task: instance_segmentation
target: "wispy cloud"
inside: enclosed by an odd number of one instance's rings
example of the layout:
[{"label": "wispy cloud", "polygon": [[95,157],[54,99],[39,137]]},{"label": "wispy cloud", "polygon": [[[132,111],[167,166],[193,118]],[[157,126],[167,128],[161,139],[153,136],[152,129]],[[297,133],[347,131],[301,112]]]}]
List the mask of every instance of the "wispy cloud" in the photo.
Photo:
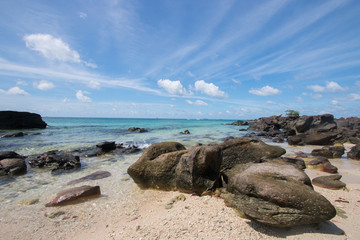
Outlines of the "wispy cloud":
[{"label": "wispy cloud", "polygon": [[209,105],[205,102],[201,100],[197,100],[193,101],[189,100],[186,100],[187,103],[191,105],[202,106],[207,106]]},{"label": "wispy cloud", "polygon": [[92,102],[91,98],[85,95],[85,94],[89,94],[88,92],[80,90],[79,89],[76,93],[76,97],[79,101],[84,102]]},{"label": "wispy cloud", "polygon": [[13,87],[7,90],[7,91],[0,89],[0,93],[3,93],[11,95],[31,95],[24,90],[16,86],[14,87]]}]

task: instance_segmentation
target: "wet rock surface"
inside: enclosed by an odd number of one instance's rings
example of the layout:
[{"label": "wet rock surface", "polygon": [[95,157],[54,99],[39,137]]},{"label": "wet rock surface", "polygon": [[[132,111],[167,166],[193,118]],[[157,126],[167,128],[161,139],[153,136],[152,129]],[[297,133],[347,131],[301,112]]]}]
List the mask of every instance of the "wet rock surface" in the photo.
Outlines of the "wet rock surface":
[{"label": "wet rock surface", "polygon": [[90,198],[99,197],[101,194],[100,187],[98,186],[92,186],[84,185],[84,186],[67,189],[58,193],[54,199],[45,205],[47,207],[57,206],[69,204],[90,199]]},{"label": "wet rock surface", "polygon": [[27,169],[27,167],[24,159],[22,158],[7,158],[0,160],[0,176],[3,175],[9,175],[11,176],[18,175],[26,173]]},{"label": "wet rock surface", "polygon": [[347,153],[347,157],[351,159],[358,160],[360,160],[360,144],[356,144],[358,145],[353,146],[349,152]]},{"label": "wet rock surface", "polygon": [[322,156],[328,158],[341,158],[341,157],[345,152],[345,148],[342,146],[326,146],[320,149],[314,149],[311,153],[311,155],[316,156]]},{"label": "wet rock surface", "polygon": [[329,173],[337,173],[338,171],[337,167],[336,167],[330,163],[330,161],[325,157],[319,157],[319,158],[312,160],[308,163],[308,165],[314,168],[316,168],[321,171]]},{"label": "wet rock surface", "polygon": [[79,156],[76,156],[68,152],[60,151],[54,150],[56,151],[50,151],[46,153],[39,155],[35,155],[27,157],[26,159],[31,167],[44,168],[50,168],[54,174],[55,172],[62,170],[70,170],[74,169],[79,168],[81,167],[80,158]]},{"label": "wet rock surface", "polygon": [[107,171],[97,171],[93,173],[78,179],[73,180],[67,183],[67,185],[72,185],[87,181],[94,180],[102,179],[111,176],[111,173]]},{"label": "wet rock surface", "polygon": [[128,128],[127,131],[132,132],[136,132],[141,133],[148,132],[148,130],[143,128],[135,127],[130,127],[132,128]]}]

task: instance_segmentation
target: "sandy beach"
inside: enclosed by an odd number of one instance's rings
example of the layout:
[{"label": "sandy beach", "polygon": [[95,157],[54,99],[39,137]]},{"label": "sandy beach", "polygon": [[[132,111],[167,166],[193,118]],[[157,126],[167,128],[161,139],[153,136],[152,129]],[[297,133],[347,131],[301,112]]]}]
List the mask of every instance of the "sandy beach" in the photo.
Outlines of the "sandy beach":
[{"label": "sandy beach", "polygon": [[[60,207],[44,207],[45,203],[51,200],[51,196],[39,196],[38,201],[30,205],[26,202],[18,202],[13,204],[1,214],[1,222],[0,235],[2,239],[143,239],[359,239],[360,233],[360,224],[358,216],[360,215],[360,162],[353,160],[343,159],[331,159],[331,163],[339,168],[339,173],[343,175],[342,181],[347,184],[347,190],[329,190],[314,186],[315,190],[325,196],[338,210],[337,216],[330,221],[315,225],[303,226],[288,228],[275,228],[262,225],[243,218],[234,210],[226,206],[223,199],[213,196],[198,196],[176,192],[168,192],[152,190],[140,190],[132,180],[123,174],[113,174],[108,178],[88,182],[89,185],[101,185],[102,196],[82,203]],[[327,174],[314,169],[306,169],[306,173],[312,178]],[[169,205],[171,200],[182,195],[186,198]],[[306,151],[309,147],[290,148],[290,152],[301,149]],[[336,202],[340,199],[345,201]]]}]

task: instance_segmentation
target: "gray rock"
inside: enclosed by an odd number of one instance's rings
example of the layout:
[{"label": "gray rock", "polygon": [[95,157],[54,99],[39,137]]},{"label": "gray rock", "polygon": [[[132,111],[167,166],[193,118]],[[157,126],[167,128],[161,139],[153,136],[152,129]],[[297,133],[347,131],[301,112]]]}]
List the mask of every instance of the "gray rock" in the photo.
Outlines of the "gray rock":
[{"label": "gray rock", "polygon": [[311,153],[311,155],[316,156],[322,156],[328,158],[341,158],[341,157],[344,153],[345,152],[345,148],[342,146],[326,146],[320,149],[314,149]]},{"label": "gray rock", "polygon": [[292,165],[265,162],[267,163],[250,163],[243,165],[239,165],[225,173],[228,185],[227,186],[228,194],[223,195],[228,204],[242,212],[248,217],[253,220],[264,224],[279,227],[286,227],[317,223],[332,219],[336,214],[336,210],[328,200],[318,193],[313,190],[310,180],[306,174],[301,170]]},{"label": "gray rock", "polygon": [[332,175],[328,176],[323,176],[317,177],[312,180],[313,185],[324,188],[336,190],[345,188],[346,186],[346,184],[341,181],[340,180],[342,176],[343,175]]},{"label": "gray rock", "polygon": [[221,169],[229,169],[240,163],[256,162],[260,162],[262,158],[276,158],[286,153],[286,150],[282,148],[277,146],[273,146],[266,144],[262,141],[258,139],[250,138],[235,138],[231,139],[227,139],[219,145],[222,149],[223,155],[223,159]]},{"label": "gray rock", "polygon": [[7,158],[0,160],[0,175],[9,175],[13,176],[14,175],[18,175],[26,173],[27,169],[27,167],[24,159],[20,158]]}]

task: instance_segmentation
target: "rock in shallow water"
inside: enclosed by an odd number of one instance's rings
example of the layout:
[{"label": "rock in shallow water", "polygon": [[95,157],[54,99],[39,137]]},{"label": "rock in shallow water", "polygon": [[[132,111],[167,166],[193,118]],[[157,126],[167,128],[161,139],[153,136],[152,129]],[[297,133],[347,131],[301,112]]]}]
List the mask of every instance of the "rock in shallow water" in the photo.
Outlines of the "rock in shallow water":
[{"label": "rock in shallow water", "polygon": [[20,158],[8,158],[0,160],[0,176],[3,175],[17,175],[26,173],[27,169],[26,163],[25,163],[24,159]]},{"label": "rock in shallow water", "polygon": [[310,180],[306,174],[301,170],[292,165],[265,162],[267,163],[251,163],[244,165],[239,165],[225,173],[226,179],[228,184],[227,189],[230,193],[222,195],[229,204],[233,207],[244,213],[249,218],[267,225],[279,227],[286,227],[317,223],[331,219],[336,215],[336,211],[332,204],[324,197],[313,190]]},{"label": "rock in shallow water", "polygon": [[67,183],[67,185],[71,185],[79,183],[86,181],[92,180],[96,180],[104,178],[111,176],[111,173],[107,171],[97,171],[93,173],[84,177],[74,180],[71,181]]},{"label": "rock in shallow water", "polygon": [[98,186],[92,186],[84,185],[84,186],[67,189],[58,193],[54,199],[50,202],[45,205],[47,207],[63,205],[69,204],[77,202],[84,201],[90,198],[99,197],[101,194],[100,187]]}]

